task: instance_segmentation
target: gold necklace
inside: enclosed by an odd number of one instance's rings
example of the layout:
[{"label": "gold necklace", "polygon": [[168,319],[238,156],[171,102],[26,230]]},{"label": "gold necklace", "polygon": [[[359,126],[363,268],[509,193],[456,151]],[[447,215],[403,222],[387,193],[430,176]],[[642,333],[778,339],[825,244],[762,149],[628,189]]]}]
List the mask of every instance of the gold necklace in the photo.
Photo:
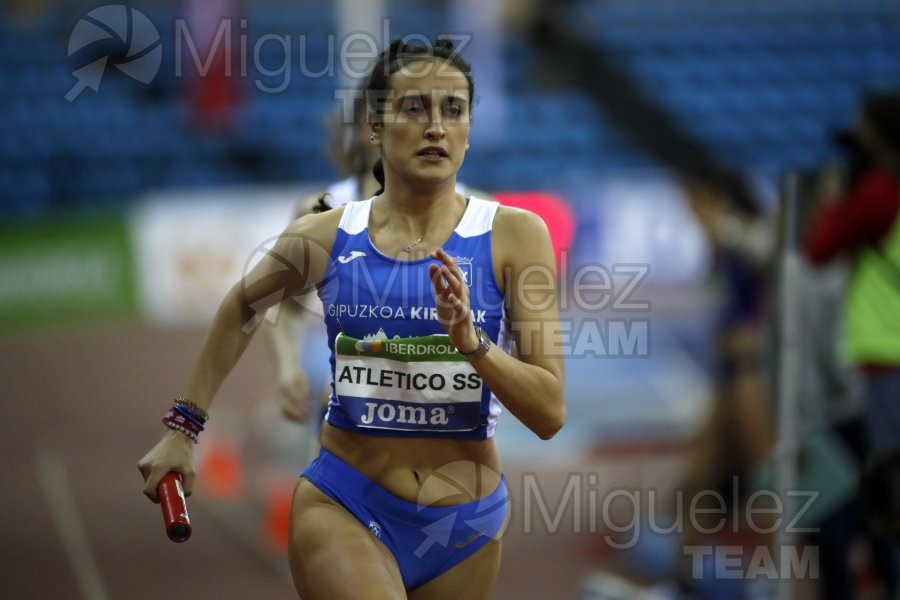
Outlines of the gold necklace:
[{"label": "gold necklace", "polygon": [[[402,249],[407,253],[412,253],[413,249],[423,240],[425,234],[427,234],[430,229],[430,226],[427,230],[420,235],[413,241],[406,244]],[[393,222],[389,219],[389,223],[392,230],[396,231],[393,226]]]},{"label": "gold necklace", "polygon": [[[408,243],[403,246],[402,250],[408,253],[412,253],[413,249],[419,244],[423,241],[425,235],[430,231],[431,227],[430,227],[413,241]],[[388,216],[388,223],[390,228],[396,232],[396,230],[394,227],[393,222]]]},{"label": "gold necklace", "polygon": [[423,236],[419,236],[416,240],[407,244],[403,248],[405,252],[410,253],[412,252],[413,248],[421,242],[423,238]]}]

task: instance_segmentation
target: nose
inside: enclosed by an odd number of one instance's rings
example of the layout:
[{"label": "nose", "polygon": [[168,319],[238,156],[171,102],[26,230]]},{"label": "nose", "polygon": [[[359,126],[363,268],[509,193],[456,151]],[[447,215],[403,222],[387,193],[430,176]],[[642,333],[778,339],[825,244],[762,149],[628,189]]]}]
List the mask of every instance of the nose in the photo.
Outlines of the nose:
[{"label": "nose", "polygon": [[425,137],[431,140],[441,139],[446,135],[446,131],[443,125],[441,112],[439,107],[436,107],[436,109],[432,110],[431,118],[429,119],[429,123],[424,133]]}]

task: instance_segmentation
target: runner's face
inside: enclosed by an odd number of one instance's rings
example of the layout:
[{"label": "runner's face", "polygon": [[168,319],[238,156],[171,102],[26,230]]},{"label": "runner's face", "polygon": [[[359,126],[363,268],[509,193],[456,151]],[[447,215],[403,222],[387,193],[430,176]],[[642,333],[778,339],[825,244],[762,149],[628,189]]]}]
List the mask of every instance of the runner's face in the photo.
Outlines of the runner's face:
[{"label": "runner's face", "polygon": [[392,171],[405,180],[436,184],[454,179],[465,155],[470,125],[469,87],[466,76],[458,69],[441,60],[423,59],[407,64],[389,78],[390,90],[381,122],[372,126],[380,147],[386,171]]}]

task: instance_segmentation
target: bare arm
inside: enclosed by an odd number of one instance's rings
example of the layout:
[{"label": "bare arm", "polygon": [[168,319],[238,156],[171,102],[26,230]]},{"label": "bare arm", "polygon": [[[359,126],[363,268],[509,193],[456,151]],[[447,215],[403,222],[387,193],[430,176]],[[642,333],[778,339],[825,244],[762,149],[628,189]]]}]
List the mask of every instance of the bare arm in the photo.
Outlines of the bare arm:
[{"label": "bare arm", "polygon": [[[549,439],[559,431],[565,420],[564,375],[559,318],[556,300],[556,278],[555,261],[548,230],[538,216],[526,211],[503,207],[498,212],[494,225],[494,252],[503,267],[508,312],[511,328],[517,343],[518,357],[511,356],[495,347],[472,363],[477,372],[510,412],[542,439]],[[454,261],[445,253],[439,250],[435,257],[444,262],[444,267],[431,266],[431,273],[440,314],[453,344],[465,353],[477,347],[475,329],[469,314],[468,290]]]},{"label": "bare arm", "polygon": [[[334,214],[312,215],[296,220],[288,227],[273,247],[245,278],[231,289],[223,301],[215,318],[197,362],[192,372],[186,392],[189,399],[202,408],[207,408],[218,389],[246,348],[259,325],[265,322],[265,313],[272,305],[299,295],[310,286],[319,282],[324,275],[335,229],[325,225],[324,221],[336,221]],[[323,230],[331,233],[323,236]]]},{"label": "bare arm", "polygon": [[[259,324],[264,323],[265,313],[268,308],[288,297],[298,294],[323,278],[328,262],[328,253],[332,244],[340,211],[320,215],[312,215],[296,221],[289,226],[276,243],[245,278],[227,293],[216,314],[200,354],[191,372],[184,396],[202,409],[208,409],[216,393],[245,350]],[[167,471],[177,471],[183,474],[185,493],[192,493],[194,475],[191,460],[193,442],[180,433],[167,430],[162,440],[139,461],[138,465],[146,483],[144,492],[152,501],[157,501],[156,486]]]}]

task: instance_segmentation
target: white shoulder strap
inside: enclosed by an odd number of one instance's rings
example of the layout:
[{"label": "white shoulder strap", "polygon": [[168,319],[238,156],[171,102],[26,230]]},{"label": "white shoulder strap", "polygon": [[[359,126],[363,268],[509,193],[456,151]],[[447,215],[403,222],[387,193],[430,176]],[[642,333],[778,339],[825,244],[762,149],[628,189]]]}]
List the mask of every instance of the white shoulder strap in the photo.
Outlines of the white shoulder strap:
[{"label": "white shoulder strap", "polygon": [[481,235],[491,230],[493,219],[500,204],[495,201],[487,201],[471,196],[465,212],[455,231],[462,237],[472,237]]},{"label": "white shoulder strap", "polygon": [[372,199],[349,203],[344,206],[344,210],[339,223],[339,228],[343,230],[350,235],[355,235],[366,229],[368,222],[372,203]]}]

